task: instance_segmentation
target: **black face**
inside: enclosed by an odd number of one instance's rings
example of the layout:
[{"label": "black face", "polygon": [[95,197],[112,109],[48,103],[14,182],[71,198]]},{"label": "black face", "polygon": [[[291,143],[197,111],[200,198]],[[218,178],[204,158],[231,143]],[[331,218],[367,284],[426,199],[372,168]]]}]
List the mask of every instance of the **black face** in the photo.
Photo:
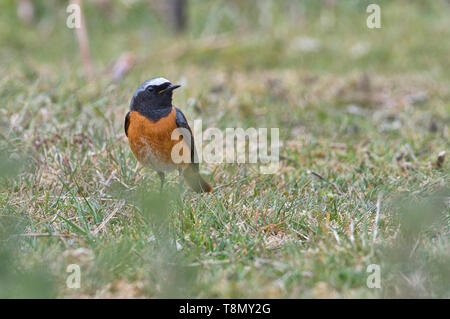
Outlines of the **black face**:
[{"label": "black face", "polygon": [[158,83],[155,85],[148,85],[153,80],[151,79],[142,84],[136,91],[134,95],[130,105],[131,109],[135,109],[141,111],[153,109],[154,110],[159,109],[163,109],[168,108],[172,106],[172,91],[181,85],[174,85],[169,82],[165,82],[160,84]]}]

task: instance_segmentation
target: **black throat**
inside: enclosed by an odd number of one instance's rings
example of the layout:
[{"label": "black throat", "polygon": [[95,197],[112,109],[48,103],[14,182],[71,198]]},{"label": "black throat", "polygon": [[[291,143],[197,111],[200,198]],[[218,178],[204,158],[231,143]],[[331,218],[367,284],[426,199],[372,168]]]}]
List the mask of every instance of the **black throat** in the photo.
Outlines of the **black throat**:
[{"label": "black throat", "polygon": [[130,105],[130,110],[139,112],[142,115],[154,122],[159,120],[164,117],[168,116],[172,110],[172,96],[171,92],[166,94],[161,94],[161,96],[158,96],[151,99],[146,98],[139,95],[134,97]]},{"label": "black throat", "polygon": [[145,108],[135,107],[131,106],[131,111],[136,111],[150,120],[154,122],[155,122],[159,120],[164,117],[168,116],[172,110],[172,106],[165,107],[156,109],[150,108]]}]

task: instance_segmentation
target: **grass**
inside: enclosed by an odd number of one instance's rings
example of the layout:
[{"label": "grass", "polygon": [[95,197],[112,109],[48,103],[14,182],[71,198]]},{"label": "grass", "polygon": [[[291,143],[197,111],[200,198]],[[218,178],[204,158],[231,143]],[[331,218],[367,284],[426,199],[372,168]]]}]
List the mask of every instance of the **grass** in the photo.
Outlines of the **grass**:
[{"label": "grass", "polygon": [[[193,18],[187,35],[174,37],[156,14],[149,17],[146,5],[140,3],[127,7],[119,1],[111,16],[102,15],[90,4],[86,9],[97,76],[89,82],[83,78],[73,31],[64,27],[65,7],[56,2],[37,2],[39,23],[27,28],[16,19],[13,3],[2,4],[0,24],[1,169],[0,200],[0,297],[195,297],[330,298],[449,297],[449,161],[436,165],[438,153],[449,150],[450,79],[448,75],[450,42],[448,2],[381,1],[383,27],[377,31],[365,28],[365,1],[341,2],[335,7],[316,1],[292,2],[255,2],[193,1],[189,12]],[[177,174],[170,175],[165,194],[159,195],[159,179],[153,171],[138,166],[123,132],[123,122],[132,94],[140,82],[158,74],[184,85],[175,93],[175,102],[191,121],[202,118],[204,127],[278,127],[283,144],[281,168],[276,175],[261,175],[253,165],[221,164],[201,164],[202,173],[219,188],[210,195],[197,195],[187,190],[180,198],[176,193]],[[112,61],[125,51],[134,52],[139,62],[121,82],[113,82],[107,71]],[[81,289],[69,289],[66,285],[68,264],[81,266]],[[369,289],[366,284],[368,264],[381,266],[381,289]],[[305,37],[317,45],[305,49]],[[262,15],[267,5],[271,16]]]}]

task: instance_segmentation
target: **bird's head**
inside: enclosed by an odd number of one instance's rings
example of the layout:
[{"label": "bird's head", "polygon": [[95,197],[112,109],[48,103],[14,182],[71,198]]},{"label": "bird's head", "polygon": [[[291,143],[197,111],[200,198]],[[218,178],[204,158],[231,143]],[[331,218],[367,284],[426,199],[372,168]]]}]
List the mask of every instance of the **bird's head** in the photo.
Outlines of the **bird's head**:
[{"label": "bird's head", "polygon": [[172,91],[181,86],[172,84],[169,80],[161,77],[157,77],[148,80],[142,83],[135,92],[130,105],[131,108],[142,109],[146,109],[150,108],[155,109],[166,108],[172,106]]}]

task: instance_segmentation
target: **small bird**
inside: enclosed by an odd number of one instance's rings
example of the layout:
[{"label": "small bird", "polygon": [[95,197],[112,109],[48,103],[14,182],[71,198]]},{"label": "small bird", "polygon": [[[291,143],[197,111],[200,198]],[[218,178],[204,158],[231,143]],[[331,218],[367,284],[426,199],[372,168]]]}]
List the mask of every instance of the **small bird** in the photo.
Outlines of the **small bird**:
[{"label": "small bird", "polygon": [[[178,169],[180,176],[180,188],[184,178],[191,188],[198,193],[212,191],[212,186],[199,174],[199,164],[195,160],[197,155],[191,129],[184,115],[179,109],[172,105],[172,91],[181,86],[172,84],[169,80],[161,77],[156,77],[143,82],[136,90],[130,104],[130,111],[126,114],[124,126],[125,133],[128,138],[131,150],[142,165],[152,168],[157,171],[161,182],[160,187],[162,192],[165,179],[165,173]],[[172,159],[172,149],[178,143],[184,143],[185,148],[191,151],[187,154],[187,160],[181,161]],[[190,136],[179,136],[178,140],[172,140],[172,131],[181,128]]]}]

